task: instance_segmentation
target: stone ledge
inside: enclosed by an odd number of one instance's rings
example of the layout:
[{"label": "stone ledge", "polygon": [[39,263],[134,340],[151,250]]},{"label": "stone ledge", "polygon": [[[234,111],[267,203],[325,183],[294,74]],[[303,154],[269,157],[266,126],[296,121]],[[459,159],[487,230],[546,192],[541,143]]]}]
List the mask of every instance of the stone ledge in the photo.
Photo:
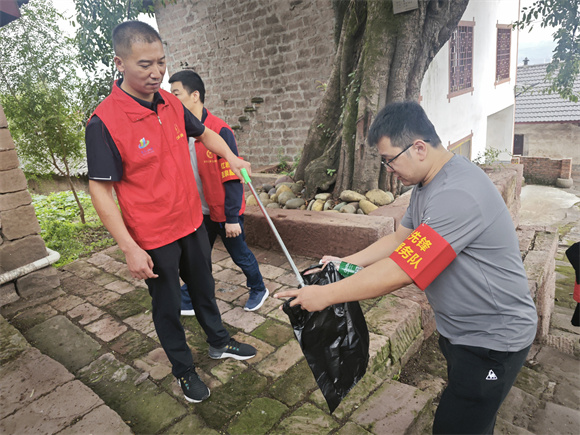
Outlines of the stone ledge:
[{"label": "stone ledge", "polygon": [[[346,256],[359,251],[365,248],[380,238],[394,232],[394,221],[393,217],[367,216],[326,212],[311,212],[299,210],[269,209],[267,211],[288,251],[293,255],[298,255],[317,258],[327,255]],[[268,249],[281,250],[280,246],[259,207],[247,207],[245,213],[244,231],[248,245]]]}]

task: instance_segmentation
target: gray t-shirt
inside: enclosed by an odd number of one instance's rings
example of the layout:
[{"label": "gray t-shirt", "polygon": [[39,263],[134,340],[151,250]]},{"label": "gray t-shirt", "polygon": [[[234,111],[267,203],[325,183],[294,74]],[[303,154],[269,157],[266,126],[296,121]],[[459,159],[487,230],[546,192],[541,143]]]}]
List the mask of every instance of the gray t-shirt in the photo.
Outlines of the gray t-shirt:
[{"label": "gray t-shirt", "polygon": [[500,351],[516,352],[530,345],[535,338],[537,319],[536,309],[530,294],[526,275],[519,250],[519,243],[509,211],[495,186],[483,171],[464,157],[453,156],[427,186],[416,186],[413,190],[409,206],[402,221],[404,228],[415,229],[422,223],[428,224],[451,245],[458,257],[426,288],[426,295],[434,311],[438,331],[454,344],[468,345]]}]

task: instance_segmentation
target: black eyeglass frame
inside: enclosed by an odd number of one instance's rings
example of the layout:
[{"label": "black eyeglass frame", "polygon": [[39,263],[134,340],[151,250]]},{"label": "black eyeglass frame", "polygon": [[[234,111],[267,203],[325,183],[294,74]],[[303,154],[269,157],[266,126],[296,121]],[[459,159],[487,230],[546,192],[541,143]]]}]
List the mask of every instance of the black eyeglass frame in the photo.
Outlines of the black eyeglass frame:
[{"label": "black eyeglass frame", "polygon": [[[381,164],[387,168],[392,169],[390,170],[395,171],[393,167],[390,164],[401,155],[414,145],[416,141],[408,145],[399,153],[394,157],[391,159],[387,161],[384,157],[381,157]],[[431,139],[422,139],[423,142],[425,142],[429,143]]]}]

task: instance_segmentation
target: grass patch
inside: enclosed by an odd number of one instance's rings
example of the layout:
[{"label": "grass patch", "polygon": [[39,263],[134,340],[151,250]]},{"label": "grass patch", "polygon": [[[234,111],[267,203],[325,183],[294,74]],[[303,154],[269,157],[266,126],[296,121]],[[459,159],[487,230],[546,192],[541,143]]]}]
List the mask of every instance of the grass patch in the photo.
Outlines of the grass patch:
[{"label": "grass patch", "polygon": [[32,200],[41,229],[41,235],[47,247],[59,253],[61,257],[59,261],[53,264],[57,267],[63,266],[79,258],[88,256],[94,252],[106,248],[115,244],[114,239],[102,224],[91,202],[90,196],[83,191],[77,192],[84,209],[86,223],[82,224],[80,220],[80,212],[72,191],[54,192],[49,195],[32,195]]}]

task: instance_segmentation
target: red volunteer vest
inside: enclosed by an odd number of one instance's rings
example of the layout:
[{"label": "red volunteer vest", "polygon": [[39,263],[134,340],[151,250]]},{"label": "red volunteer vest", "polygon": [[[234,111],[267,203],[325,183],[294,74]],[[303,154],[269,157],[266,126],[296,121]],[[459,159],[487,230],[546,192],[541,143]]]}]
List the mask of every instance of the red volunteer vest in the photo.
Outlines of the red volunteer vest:
[{"label": "red volunteer vest", "polygon": [[109,131],[122,158],[123,166],[123,175],[121,181],[113,183],[115,189],[125,224],[130,234],[142,249],[148,250],[161,247],[192,233],[201,225],[203,218],[200,201],[189,156],[188,140],[185,132],[184,111],[182,103],[173,95],[163,90],[159,91],[165,102],[159,104],[157,113],[140,105],[115,84],[112,92],[97,108],[94,113],[101,119]]},{"label": "red volunteer vest", "polygon": [[[209,207],[211,220],[215,222],[226,222],[224,206],[225,200],[225,189],[223,184],[227,181],[240,179],[231,171],[228,161],[216,155],[206,148],[202,142],[196,140],[195,145],[199,175],[202,182],[202,187],[205,199]],[[213,115],[206,108],[207,114],[204,125],[219,134],[222,128],[231,129],[227,123],[221,119]],[[243,214],[245,210],[245,200],[242,193],[239,216]]]}]

